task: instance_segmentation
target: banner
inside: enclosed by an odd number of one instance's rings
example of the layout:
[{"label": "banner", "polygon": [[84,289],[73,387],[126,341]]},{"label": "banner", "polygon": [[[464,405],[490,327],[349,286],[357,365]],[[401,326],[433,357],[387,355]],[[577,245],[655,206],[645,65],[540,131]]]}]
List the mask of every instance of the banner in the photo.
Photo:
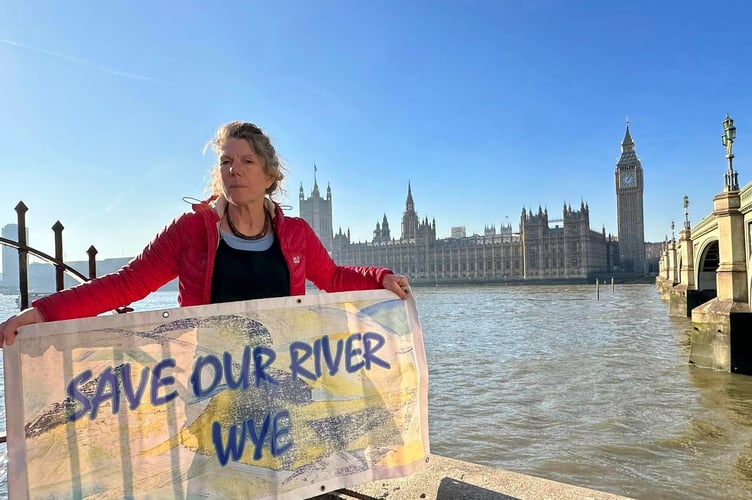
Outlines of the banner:
[{"label": "banner", "polygon": [[147,497],[206,498],[304,498],[370,481],[409,475],[425,462],[429,453],[427,418],[427,370],[421,330],[414,299],[400,300],[391,292],[381,290],[289,297],[171,309],[38,324],[22,328],[15,344],[4,349],[8,452],[8,486],[10,498],[142,498]]}]

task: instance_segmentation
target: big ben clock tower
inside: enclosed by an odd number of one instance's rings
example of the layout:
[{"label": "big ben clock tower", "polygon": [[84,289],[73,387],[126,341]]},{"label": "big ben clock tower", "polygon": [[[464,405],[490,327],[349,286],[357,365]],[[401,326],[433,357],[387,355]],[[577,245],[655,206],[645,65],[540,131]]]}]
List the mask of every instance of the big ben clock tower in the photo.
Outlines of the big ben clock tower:
[{"label": "big ben clock tower", "polygon": [[627,120],[625,137],[621,145],[621,155],[616,165],[615,172],[615,183],[617,207],[618,240],[620,264],[623,270],[630,272],[644,272],[645,260],[644,231],[643,196],[643,172],[641,163],[635,151],[634,143],[630,134],[629,125]]}]

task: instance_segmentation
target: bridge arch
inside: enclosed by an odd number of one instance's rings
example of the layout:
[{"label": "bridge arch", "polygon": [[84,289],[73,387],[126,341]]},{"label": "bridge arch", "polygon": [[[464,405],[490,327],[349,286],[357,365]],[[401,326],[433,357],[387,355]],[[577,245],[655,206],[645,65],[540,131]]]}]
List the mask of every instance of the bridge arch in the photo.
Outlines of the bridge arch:
[{"label": "bridge arch", "polygon": [[697,277],[696,281],[698,290],[717,290],[716,273],[719,263],[719,245],[718,240],[707,240],[699,255],[698,264],[696,267]]}]

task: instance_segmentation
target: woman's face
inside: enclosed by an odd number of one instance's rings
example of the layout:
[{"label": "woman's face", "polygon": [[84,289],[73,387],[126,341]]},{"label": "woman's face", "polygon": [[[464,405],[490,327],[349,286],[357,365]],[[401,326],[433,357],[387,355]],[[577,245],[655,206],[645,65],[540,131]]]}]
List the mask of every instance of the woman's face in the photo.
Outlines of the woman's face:
[{"label": "woman's face", "polygon": [[267,190],[274,182],[274,178],[266,172],[266,166],[263,157],[259,156],[247,140],[236,138],[228,138],[221,147],[218,158],[224,194],[235,205],[249,205],[262,200]]}]

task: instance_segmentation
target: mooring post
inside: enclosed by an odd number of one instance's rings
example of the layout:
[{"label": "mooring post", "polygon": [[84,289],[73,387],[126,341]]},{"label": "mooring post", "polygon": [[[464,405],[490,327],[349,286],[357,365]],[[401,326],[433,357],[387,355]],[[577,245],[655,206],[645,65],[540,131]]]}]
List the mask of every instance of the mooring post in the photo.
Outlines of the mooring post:
[{"label": "mooring post", "polygon": [[611,280],[611,282],[612,294],[615,290],[615,285],[614,278],[612,275]]},{"label": "mooring post", "polygon": [[595,282],[596,300],[599,300],[599,281],[597,278]]}]

